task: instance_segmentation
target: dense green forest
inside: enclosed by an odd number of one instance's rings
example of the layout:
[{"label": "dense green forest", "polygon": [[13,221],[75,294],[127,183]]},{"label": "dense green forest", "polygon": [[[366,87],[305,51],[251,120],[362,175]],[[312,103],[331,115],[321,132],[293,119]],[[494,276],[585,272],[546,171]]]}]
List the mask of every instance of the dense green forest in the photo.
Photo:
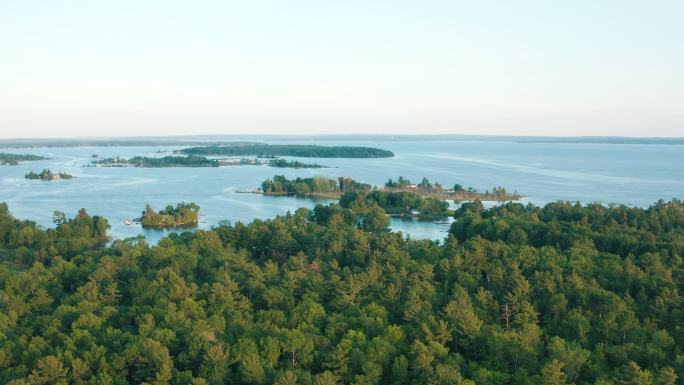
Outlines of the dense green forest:
[{"label": "dense green forest", "polygon": [[49,159],[42,156],[35,155],[29,154],[22,154],[4,153],[0,153],[0,165],[17,165],[21,162],[26,161],[31,161],[44,160]]},{"label": "dense green forest", "polygon": [[259,156],[261,157],[278,156],[312,157],[321,158],[379,158],[392,157],[395,155],[390,151],[368,147],[340,146],[298,145],[243,144],[242,144],[234,145],[222,145],[195,147],[186,148],[179,151],[182,153],[193,155],[214,155],[237,156]]},{"label": "dense green forest", "polygon": [[127,166],[156,168],[163,167],[219,167],[219,161],[214,159],[210,159],[200,156],[166,156],[157,158],[151,157],[136,156],[129,159],[117,157],[108,158],[92,161],[91,164],[108,167]]},{"label": "dense green forest", "polygon": [[148,204],[142,214],[141,221],[143,227],[148,227],[165,228],[174,227],[193,226],[198,224],[200,207],[196,204],[191,202],[189,203],[183,202],[176,205],[177,206],[169,205],[157,212],[155,212]]},{"label": "dense green forest", "polygon": [[343,192],[365,190],[369,190],[373,187],[371,185],[359,182],[347,177],[329,178],[321,176],[317,176],[310,178],[298,178],[291,180],[287,179],[284,175],[277,175],[270,179],[262,182],[261,191],[267,195],[294,195],[307,196],[312,195],[338,197]]},{"label": "dense green forest", "polygon": [[342,207],[349,208],[356,212],[363,212],[375,205],[380,206],[387,214],[408,215],[416,215],[422,217],[442,217],[450,214],[449,205],[446,201],[431,197],[423,197],[415,192],[374,190],[372,191],[353,191],[344,193],[341,197],[339,202]]},{"label": "dense green forest", "polygon": [[42,180],[47,181],[61,179],[71,179],[75,177],[67,173],[54,173],[48,169],[44,169],[39,173],[31,171],[25,174],[25,179],[38,180]]},{"label": "dense green forest", "polygon": [[304,209],[270,220],[220,225],[212,230],[172,234],[152,247],[141,237],[105,243],[107,222],[82,210],[74,220],[55,212],[56,229],[43,229],[30,222],[13,219],[4,203],[0,210],[0,384],[291,384],[314,385],[351,384],[522,384],[679,385],[684,377],[684,260],[684,204],[675,200],[644,209],[621,206],[581,205],[562,202],[541,206],[510,204],[486,210],[477,202],[463,206],[445,242],[415,241],[387,230],[380,217],[363,216],[336,205]]}]

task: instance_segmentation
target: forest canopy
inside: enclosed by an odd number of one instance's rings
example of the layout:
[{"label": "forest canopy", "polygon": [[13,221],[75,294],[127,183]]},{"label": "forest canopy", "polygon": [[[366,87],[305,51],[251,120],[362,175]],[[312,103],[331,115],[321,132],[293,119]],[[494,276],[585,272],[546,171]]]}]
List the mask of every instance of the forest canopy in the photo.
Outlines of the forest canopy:
[{"label": "forest canopy", "polygon": [[646,208],[558,202],[541,207],[511,203],[485,210],[479,201],[463,205],[444,243],[413,239],[383,229],[377,217],[363,215],[335,204],[300,210],[273,219],[221,225],[209,230],[173,234],[150,246],[141,237],[107,242],[107,220],[82,210],[71,220],[62,212],[55,212],[55,228],[46,229],[12,217],[6,204],[0,204],[0,383],[18,384],[295,384],[310,385],[355,384],[594,384],[675,385],[684,377],[684,260],[684,205],[676,199]]},{"label": "forest canopy", "polygon": [[190,202],[189,203],[181,202],[175,206],[169,205],[157,212],[148,204],[142,214],[141,221],[143,227],[149,227],[164,228],[175,227],[194,226],[198,224],[199,220],[199,212],[200,208],[197,204]]}]

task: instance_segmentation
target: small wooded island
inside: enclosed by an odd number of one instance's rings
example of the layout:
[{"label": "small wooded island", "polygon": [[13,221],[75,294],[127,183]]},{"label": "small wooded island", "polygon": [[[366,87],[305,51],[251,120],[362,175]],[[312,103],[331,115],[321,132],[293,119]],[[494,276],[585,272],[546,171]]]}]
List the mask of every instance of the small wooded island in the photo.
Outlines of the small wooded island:
[{"label": "small wooded island", "polygon": [[94,160],[90,163],[96,167],[124,167],[128,166],[137,167],[158,168],[169,167],[219,167],[219,161],[215,159],[210,159],[200,156],[181,156],[149,157],[137,156],[130,158],[122,158],[117,156],[98,160]]},{"label": "small wooded island", "polygon": [[229,158],[219,159],[219,165],[224,166],[242,166],[247,165],[258,166],[262,165],[279,168],[330,168],[325,166],[314,163],[306,163],[294,160],[295,161],[290,161],[282,159],[277,159],[277,157],[258,157],[256,158],[239,158],[241,159]]},{"label": "small wooded island", "polygon": [[41,156],[29,154],[20,154],[4,153],[0,153],[0,165],[13,166],[17,165],[21,162],[26,161],[30,161],[47,160],[48,158]]},{"label": "small wooded island", "polygon": [[203,156],[189,155],[187,156],[176,156],[152,157],[136,156],[131,158],[113,157],[91,161],[86,167],[134,167],[153,168],[176,167],[211,167],[228,166],[263,165],[280,168],[323,168],[327,167],[314,163],[306,163],[294,160],[290,161],[276,158],[260,159],[240,158],[242,159],[210,159]]},{"label": "small wooded island", "polygon": [[25,174],[25,179],[38,180],[42,180],[47,181],[65,179],[73,179],[75,176],[65,173],[54,173],[47,169],[43,169],[42,172],[38,173],[31,171]]},{"label": "small wooded island", "polygon": [[433,183],[424,177],[420,184],[413,184],[407,179],[400,177],[394,182],[391,178],[381,190],[369,184],[359,182],[347,177],[330,178],[319,176],[308,178],[297,178],[291,181],[282,175],[277,175],[270,179],[264,181],[258,193],[277,196],[297,196],[317,198],[339,199],[339,205],[359,213],[365,213],[377,206],[381,208],[389,215],[412,216],[427,219],[448,216],[454,213],[449,207],[447,200],[453,200],[459,202],[470,200],[489,201],[508,201],[517,200],[522,197],[516,193],[511,195],[502,186],[483,193],[473,188],[465,188],[457,184],[451,189],[446,189],[437,182]]},{"label": "small wooded island", "polygon": [[147,205],[145,209],[142,213],[142,216],[139,220],[144,228],[162,228],[185,227],[196,226],[199,221],[199,213],[200,207],[194,203],[181,202],[175,206],[169,205],[157,212],[154,211],[151,206]]},{"label": "small wooded island", "polygon": [[183,154],[194,155],[254,156],[264,157],[275,156],[311,157],[320,158],[382,158],[393,157],[394,155],[391,151],[369,147],[343,146],[294,145],[274,145],[258,143],[225,143],[227,144],[186,148],[178,151]]}]

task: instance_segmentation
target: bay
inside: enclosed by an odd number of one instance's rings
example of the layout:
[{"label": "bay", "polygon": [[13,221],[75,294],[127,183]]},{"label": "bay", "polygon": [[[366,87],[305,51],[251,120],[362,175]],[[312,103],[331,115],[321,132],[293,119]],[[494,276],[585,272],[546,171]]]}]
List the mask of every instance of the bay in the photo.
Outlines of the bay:
[{"label": "bay", "polygon": [[[84,147],[4,149],[0,152],[27,153],[47,156],[52,159],[0,167],[0,201],[7,202],[15,218],[32,220],[45,227],[52,226],[53,210],[61,210],[72,216],[82,207],[92,214],[105,216],[112,226],[110,233],[117,239],[143,234],[151,242],[155,242],[170,231],[148,230],[124,224],[124,220],[137,217],[148,203],[156,209],[183,201],[197,203],[202,207],[200,228],[209,228],[222,220],[247,222],[292,212],[300,207],[312,208],[316,203],[327,203],[332,201],[287,197],[271,197],[237,192],[256,189],[263,180],[282,173],[289,178],[319,175],[332,176],[348,176],[380,187],[390,178],[403,176],[417,182],[423,177],[449,186],[455,183],[483,190],[498,186],[526,195],[523,201],[540,205],[559,200],[623,204],[645,207],[660,199],[684,198],[684,145],[579,143],[529,143],[500,140],[428,140],[412,141],[393,138],[370,140],[324,140],[308,141],[297,138],[276,141],[255,137],[257,142],[369,146],[392,150],[396,157],[376,159],[328,159],[306,158],[307,163],[319,163],[333,168],[313,169],[284,169],[265,166],[233,166],[214,168],[86,168],[95,154],[100,157],[164,156],[181,147],[169,146],[125,147]],[[444,223],[392,218],[391,228],[417,238],[444,239],[450,220]],[[44,168],[76,175],[75,179],[44,182],[24,179],[27,171],[39,171]]]}]

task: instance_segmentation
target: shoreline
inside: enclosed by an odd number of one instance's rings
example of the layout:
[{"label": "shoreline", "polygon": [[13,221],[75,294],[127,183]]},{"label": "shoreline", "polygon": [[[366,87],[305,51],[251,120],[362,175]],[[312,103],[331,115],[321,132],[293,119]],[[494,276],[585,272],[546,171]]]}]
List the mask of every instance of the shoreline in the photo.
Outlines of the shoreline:
[{"label": "shoreline", "polygon": [[[495,198],[490,195],[473,193],[459,194],[443,194],[423,193],[412,190],[396,190],[383,189],[375,191],[398,192],[413,192],[424,198],[428,197],[440,199],[447,201],[452,200],[456,203],[479,200],[482,202],[505,202],[522,200],[526,196],[515,194],[500,198]],[[311,198],[340,199],[343,193],[342,192],[324,193],[314,193],[300,194],[285,192],[266,193],[259,190],[239,190],[234,193],[247,194],[255,194],[267,196],[289,196]]]}]

